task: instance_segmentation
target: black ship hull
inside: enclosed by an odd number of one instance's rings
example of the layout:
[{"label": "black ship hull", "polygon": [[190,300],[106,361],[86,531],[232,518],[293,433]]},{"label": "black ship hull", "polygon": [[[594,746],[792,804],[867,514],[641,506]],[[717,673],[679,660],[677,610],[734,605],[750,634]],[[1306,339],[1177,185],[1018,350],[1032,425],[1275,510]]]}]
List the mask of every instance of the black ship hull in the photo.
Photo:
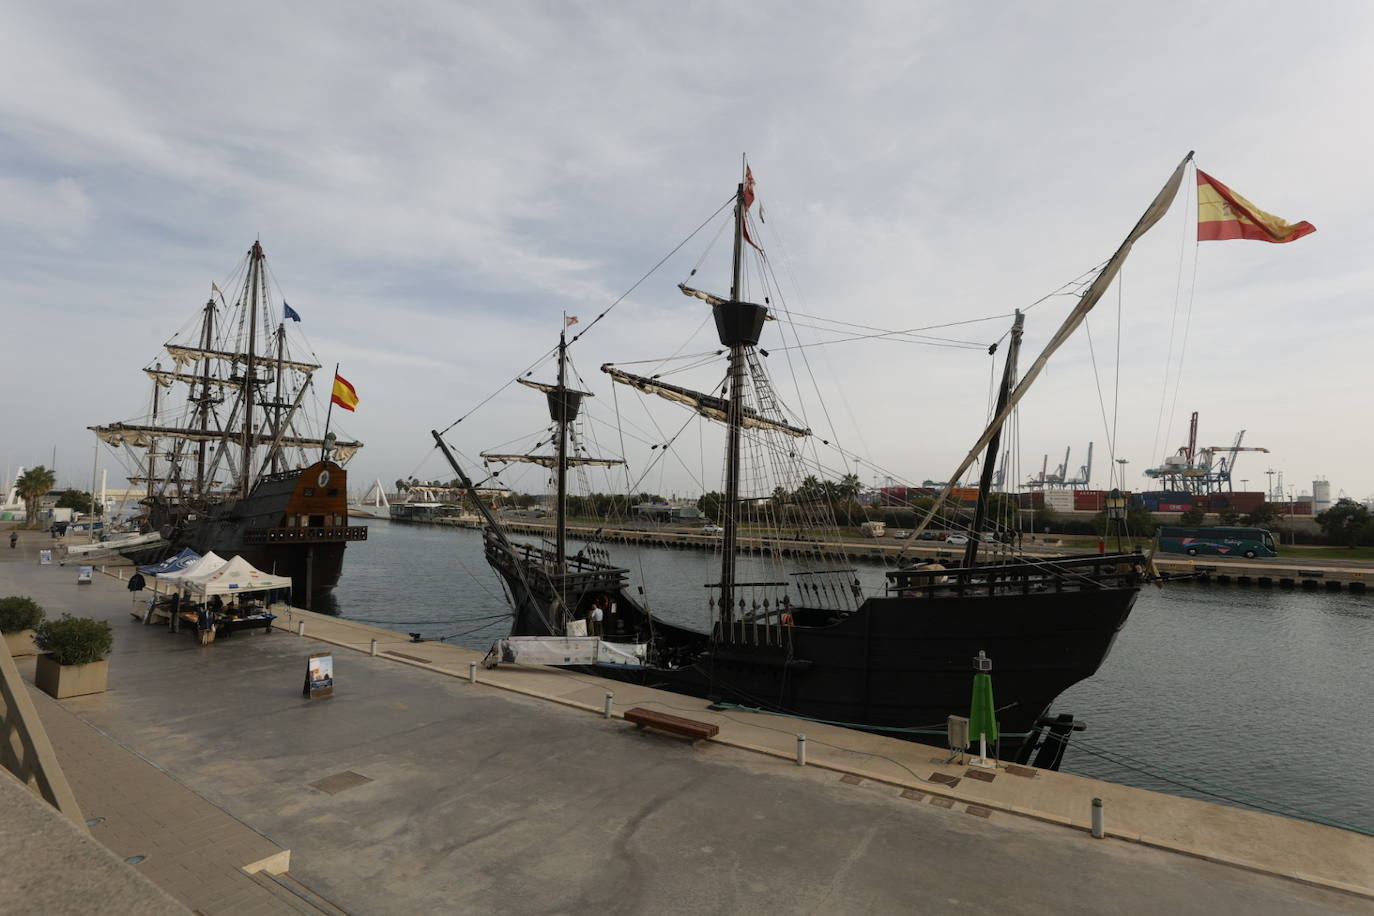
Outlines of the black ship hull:
[{"label": "black ship hull", "polygon": [[303,469],[260,478],[247,499],[213,503],[198,512],[180,511],[162,504],[152,506],[151,524],[162,532],[166,544],[160,545],[161,556],[150,557],[145,550],[134,562],[154,562],[188,547],[203,555],[212,551],[226,560],[238,555],[265,572],[291,577],[293,602],[308,608],[324,605],[341,577],[344,555],[348,542],[366,540],[366,526],[348,526],[344,471],[328,461]]},{"label": "black ship hull", "polygon": [[[512,635],[553,635],[554,609],[561,604],[576,617],[600,594],[611,595],[617,611],[604,623],[606,639],[648,642],[652,663],[642,668],[588,667],[589,673],[690,695],[941,744],[949,715],[969,715],[974,657],[982,650],[992,662],[1002,759],[1027,762],[1046,739],[1051,704],[1068,688],[1093,675],[1104,661],[1136,602],[1139,556],[1066,559],[1082,571],[1062,577],[1044,575],[1045,563],[979,567],[961,588],[955,569],[942,582],[919,585],[899,578],[888,596],[869,598],[849,612],[791,606],[701,633],[649,619],[614,575],[624,570],[579,568],[563,576],[551,576],[529,551],[514,559],[495,541],[488,541],[488,558],[504,579],[516,606]],[[1062,725],[1036,763],[1056,767],[1067,735]]]}]

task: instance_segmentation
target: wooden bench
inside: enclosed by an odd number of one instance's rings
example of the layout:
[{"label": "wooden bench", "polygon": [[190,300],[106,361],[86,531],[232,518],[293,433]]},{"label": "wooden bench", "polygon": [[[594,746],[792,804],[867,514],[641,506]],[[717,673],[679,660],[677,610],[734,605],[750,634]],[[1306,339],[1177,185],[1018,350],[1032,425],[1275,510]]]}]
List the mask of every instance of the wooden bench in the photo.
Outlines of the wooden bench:
[{"label": "wooden bench", "polygon": [[635,707],[624,712],[624,719],[635,724],[641,730],[647,727],[696,740],[713,738],[719,731],[719,726],[661,712]]}]

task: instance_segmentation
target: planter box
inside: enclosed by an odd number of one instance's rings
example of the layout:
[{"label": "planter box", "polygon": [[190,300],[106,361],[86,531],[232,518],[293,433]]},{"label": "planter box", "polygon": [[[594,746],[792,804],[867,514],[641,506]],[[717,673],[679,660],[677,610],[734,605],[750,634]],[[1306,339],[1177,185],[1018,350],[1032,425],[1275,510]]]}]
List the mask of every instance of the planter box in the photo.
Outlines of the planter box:
[{"label": "planter box", "polygon": [[102,692],[106,689],[108,669],[108,659],[83,665],[62,666],[46,655],[40,655],[37,660],[34,682],[37,687],[54,698],[59,699]]},{"label": "planter box", "polygon": [[33,640],[34,630],[26,629],[2,634],[12,657],[28,656],[37,654],[37,649]]}]

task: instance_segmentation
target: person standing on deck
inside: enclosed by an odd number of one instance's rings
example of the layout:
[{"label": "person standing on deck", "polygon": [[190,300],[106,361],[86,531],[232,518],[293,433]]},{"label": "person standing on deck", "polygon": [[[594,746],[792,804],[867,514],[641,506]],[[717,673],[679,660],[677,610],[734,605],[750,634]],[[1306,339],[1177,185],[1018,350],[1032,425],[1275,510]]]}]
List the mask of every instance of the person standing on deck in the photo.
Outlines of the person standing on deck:
[{"label": "person standing on deck", "polygon": [[596,600],[588,617],[589,627],[589,635],[596,636],[600,636],[602,631],[602,622],[604,618],[604,606],[607,602],[606,596],[600,595]]},{"label": "person standing on deck", "polygon": [[9,538],[10,544],[11,549],[16,549],[18,538],[18,533],[12,530]]}]

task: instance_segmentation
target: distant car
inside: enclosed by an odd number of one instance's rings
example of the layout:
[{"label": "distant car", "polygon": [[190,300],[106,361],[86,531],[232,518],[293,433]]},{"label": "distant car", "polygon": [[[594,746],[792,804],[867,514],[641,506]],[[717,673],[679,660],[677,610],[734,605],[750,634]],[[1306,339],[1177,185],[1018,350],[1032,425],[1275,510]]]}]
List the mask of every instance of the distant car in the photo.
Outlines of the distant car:
[{"label": "distant car", "polygon": [[704,526],[701,530],[702,533],[707,534],[719,534],[723,533],[723,528],[714,524]]},{"label": "distant car", "polygon": [[918,540],[942,540],[941,536],[935,532],[929,531],[924,531],[919,536]]},{"label": "distant car", "polygon": [[900,530],[893,533],[893,537],[896,539],[909,539],[912,535],[912,531],[908,530]]},{"label": "distant car", "polygon": [[958,534],[953,534],[945,536],[945,543],[955,545],[965,545],[969,543],[969,539],[967,536]]}]

